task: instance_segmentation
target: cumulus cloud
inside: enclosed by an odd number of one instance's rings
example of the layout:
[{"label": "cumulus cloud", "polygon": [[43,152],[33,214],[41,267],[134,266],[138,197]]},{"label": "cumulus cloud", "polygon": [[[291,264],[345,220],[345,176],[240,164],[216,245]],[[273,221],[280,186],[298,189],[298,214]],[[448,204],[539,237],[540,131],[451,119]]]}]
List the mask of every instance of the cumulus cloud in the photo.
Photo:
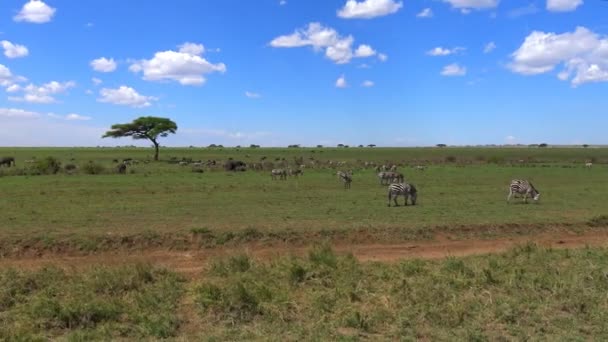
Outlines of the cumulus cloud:
[{"label": "cumulus cloud", "polygon": [[363,87],[372,87],[376,84],[373,81],[368,80],[364,81],[361,85]]},{"label": "cumulus cloud", "polygon": [[419,18],[430,18],[434,16],[433,12],[431,8],[424,8],[423,10],[416,15]]},{"label": "cumulus cloud", "polygon": [[29,53],[27,47],[18,44],[14,44],[9,41],[5,40],[4,40],[0,42],[4,50],[4,55],[9,58],[18,58],[27,56]]},{"label": "cumulus cloud", "polygon": [[91,80],[92,81],[94,85],[100,85],[103,81],[101,79],[93,77]]},{"label": "cumulus cloud", "polygon": [[348,0],[342,9],[338,10],[337,15],[342,18],[347,19],[369,19],[377,17],[384,16],[395,13],[401,8],[403,7],[403,3],[399,1],[389,0],[365,0],[360,2],[355,0]]},{"label": "cumulus cloud", "polygon": [[271,46],[277,48],[290,48],[310,46],[316,51],[325,50],[325,56],[331,60],[338,64],[344,64],[349,62],[353,58],[363,58],[372,56],[377,53],[371,46],[364,44],[360,45],[354,52],[352,46],[354,42],[354,38],[350,35],[345,37],[341,36],[337,31],[332,28],[322,26],[320,23],[313,22],[303,29],[297,29],[294,33],[277,37],[270,42]]},{"label": "cumulus cloud", "polygon": [[460,65],[456,63],[451,64],[447,65],[441,70],[441,75],[446,76],[462,76],[466,75],[467,70],[466,67]]},{"label": "cumulus cloud", "polygon": [[486,54],[491,52],[497,47],[495,43],[493,42],[488,42],[484,47],[483,52],[486,53]]},{"label": "cumulus cloud", "polygon": [[7,88],[12,86],[19,82],[23,82],[27,80],[24,77],[13,75],[9,68],[1,64],[0,65],[0,86],[5,87]]},{"label": "cumulus cloud", "polygon": [[385,54],[381,53],[378,54],[378,58],[381,62],[385,62],[388,58],[389,57]]},{"label": "cumulus cloud", "polygon": [[445,56],[458,53],[458,52],[466,50],[464,48],[460,47],[456,47],[451,49],[447,48],[440,47],[436,47],[432,49],[428,51],[427,50],[427,55],[434,56]]},{"label": "cumulus cloud", "polygon": [[569,80],[573,86],[591,82],[603,82],[608,81],[608,38],[597,34],[584,27],[577,27],[574,31],[560,34],[550,32],[534,31],[526,37],[521,46],[511,54],[512,61],[508,66],[513,72],[528,75],[547,73],[562,65],[563,69],[556,76],[561,80]]},{"label": "cumulus cloud", "polygon": [[56,11],[56,9],[49,6],[41,0],[31,0],[24,4],[19,13],[12,18],[18,22],[26,22],[35,23],[39,24],[49,22],[52,18]]},{"label": "cumulus cloud", "polygon": [[54,96],[58,94],[66,93],[71,88],[75,87],[76,83],[72,81],[64,82],[52,81],[38,86],[30,83],[28,86],[22,87],[15,84],[9,86],[6,90],[12,93],[22,92],[22,96],[12,96],[8,98],[10,101],[34,103],[45,104],[57,102]]},{"label": "cumulus cloud", "polygon": [[212,64],[201,56],[205,51],[203,44],[187,43],[180,45],[178,51],[169,50],[156,52],[153,58],[134,62],[129,69],[133,72],[137,73],[142,72],[144,80],[153,81],[162,81],[169,80],[176,81],[183,85],[203,85],[206,81],[204,75],[216,72],[224,73],[227,66],[223,63]]},{"label": "cumulus cloud", "polygon": [[97,99],[99,102],[110,103],[120,105],[124,105],[139,108],[151,106],[151,102],[157,100],[155,97],[149,96],[145,96],[140,94],[134,89],[130,87],[126,86],[121,86],[115,89],[105,88],[100,89],[100,95],[101,97]]},{"label": "cumulus cloud", "polygon": [[576,10],[576,8],[583,4],[583,0],[547,0],[546,7],[548,11],[557,12],[567,12]]},{"label": "cumulus cloud", "polygon": [[245,96],[252,99],[256,99],[261,97],[262,96],[258,93],[247,91],[245,92]]},{"label": "cumulus cloud", "polygon": [[90,61],[90,63],[91,67],[96,71],[101,72],[106,72],[104,73],[116,71],[117,65],[113,58],[108,59],[104,57],[103,57]]},{"label": "cumulus cloud", "polygon": [[41,115],[40,114],[36,112],[28,111],[22,109],[10,108],[0,108],[0,117],[11,118],[33,118],[38,117]]},{"label": "cumulus cloud", "polygon": [[345,88],[349,85],[347,83],[344,75],[342,75],[336,80],[335,85],[335,87],[340,88]]},{"label": "cumulus cloud", "polygon": [[500,0],[442,0],[445,2],[451,4],[452,8],[459,9],[463,14],[467,14],[471,12],[471,10],[478,10],[489,9],[494,8],[498,6]]}]

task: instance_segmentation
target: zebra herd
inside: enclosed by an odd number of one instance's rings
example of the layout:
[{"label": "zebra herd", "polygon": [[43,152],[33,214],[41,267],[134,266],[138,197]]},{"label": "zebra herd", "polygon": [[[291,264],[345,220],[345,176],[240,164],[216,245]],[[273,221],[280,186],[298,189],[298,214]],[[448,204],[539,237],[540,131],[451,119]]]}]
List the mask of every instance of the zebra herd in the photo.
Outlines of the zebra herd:
[{"label": "zebra herd", "polygon": [[[404,196],[404,205],[407,206],[409,201],[412,205],[416,205],[418,192],[416,188],[413,184],[405,182],[405,178],[403,174],[396,171],[396,167],[391,167],[391,171],[381,171],[376,173],[381,185],[388,186],[388,206],[391,207],[391,200],[395,206],[400,206],[397,200],[399,196]],[[540,196],[540,192],[534,187],[532,183],[526,180],[518,179],[513,179],[509,186],[509,192],[506,203],[510,203],[512,196],[523,196],[523,202],[527,203],[528,197],[532,198],[535,202],[539,200]],[[287,169],[275,169],[271,170],[271,176],[272,180],[286,180],[288,176],[295,176],[302,175],[303,171],[300,169],[293,170],[289,168]],[[353,170],[343,171],[336,171],[337,178],[343,183],[345,189],[350,189],[353,179]]]}]

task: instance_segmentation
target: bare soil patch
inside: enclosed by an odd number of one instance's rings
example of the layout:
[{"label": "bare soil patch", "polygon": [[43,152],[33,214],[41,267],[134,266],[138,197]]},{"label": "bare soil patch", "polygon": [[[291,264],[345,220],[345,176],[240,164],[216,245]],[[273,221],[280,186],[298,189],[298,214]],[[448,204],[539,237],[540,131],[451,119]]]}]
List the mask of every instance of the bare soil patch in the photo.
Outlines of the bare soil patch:
[{"label": "bare soil patch", "polygon": [[[395,262],[404,259],[420,258],[425,259],[439,259],[452,256],[456,257],[504,252],[518,245],[533,243],[544,247],[557,248],[579,248],[587,246],[597,247],[608,246],[608,231],[589,231],[581,232],[559,231],[557,232],[547,232],[531,235],[489,239],[472,238],[466,239],[456,239],[446,234],[437,234],[434,239],[391,244],[387,243],[356,243],[334,242],[331,246],[337,254],[352,254],[361,261]],[[277,243],[270,246],[253,243],[237,247],[219,247],[181,251],[153,248],[134,251],[109,251],[86,255],[70,255],[59,252],[40,255],[25,255],[0,258],[0,267],[13,267],[27,269],[35,269],[50,265],[75,269],[97,265],[112,266],[134,263],[151,263],[183,274],[193,276],[201,272],[214,259],[237,254],[247,254],[256,259],[267,260],[278,256],[293,255],[302,256],[313,246],[299,244]]]}]

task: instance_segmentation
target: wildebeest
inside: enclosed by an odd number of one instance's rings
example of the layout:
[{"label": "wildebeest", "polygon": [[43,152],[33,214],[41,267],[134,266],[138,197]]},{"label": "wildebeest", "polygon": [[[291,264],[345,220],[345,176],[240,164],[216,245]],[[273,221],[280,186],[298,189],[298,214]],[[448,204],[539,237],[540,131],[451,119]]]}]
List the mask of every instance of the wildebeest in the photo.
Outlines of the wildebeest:
[{"label": "wildebeest", "polygon": [[127,164],[125,161],[117,166],[117,170],[119,174],[125,174],[127,169]]},{"label": "wildebeest", "polygon": [[0,166],[6,166],[8,167],[15,166],[15,161],[14,157],[4,157],[0,159]]},{"label": "wildebeest", "polygon": [[246,168],[246,163],[236,160],[227,160],[224,165],[224,169],[227,171],[244,171]]}]

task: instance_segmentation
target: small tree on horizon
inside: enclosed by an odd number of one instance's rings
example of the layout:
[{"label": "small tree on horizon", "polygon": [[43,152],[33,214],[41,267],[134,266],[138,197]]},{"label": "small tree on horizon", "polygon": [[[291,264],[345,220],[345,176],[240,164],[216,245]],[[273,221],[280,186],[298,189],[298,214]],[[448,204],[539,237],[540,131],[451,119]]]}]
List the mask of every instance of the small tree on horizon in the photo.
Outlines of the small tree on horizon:
[{"label": "small tree on horizon", "polygon": [[112,138],[131,137],[134,139],[146,139],[151,141],[155,149],[154,161],[158,161],[159,151],[160,146],[158,142],[158,137],[166,137],[170,134],[174,134],[177,130],[177,124],[169,119],[149,116],[147,117],[139,117],[130,123],[122,124],[115,124],[111,126],[111,130],[106,132],[101,138],[112,137]]},{"label": "small tree on horizon", "polygon": [[440,148],[443,148],[447,146],[446,144],[437,144],[436,146]]}]

